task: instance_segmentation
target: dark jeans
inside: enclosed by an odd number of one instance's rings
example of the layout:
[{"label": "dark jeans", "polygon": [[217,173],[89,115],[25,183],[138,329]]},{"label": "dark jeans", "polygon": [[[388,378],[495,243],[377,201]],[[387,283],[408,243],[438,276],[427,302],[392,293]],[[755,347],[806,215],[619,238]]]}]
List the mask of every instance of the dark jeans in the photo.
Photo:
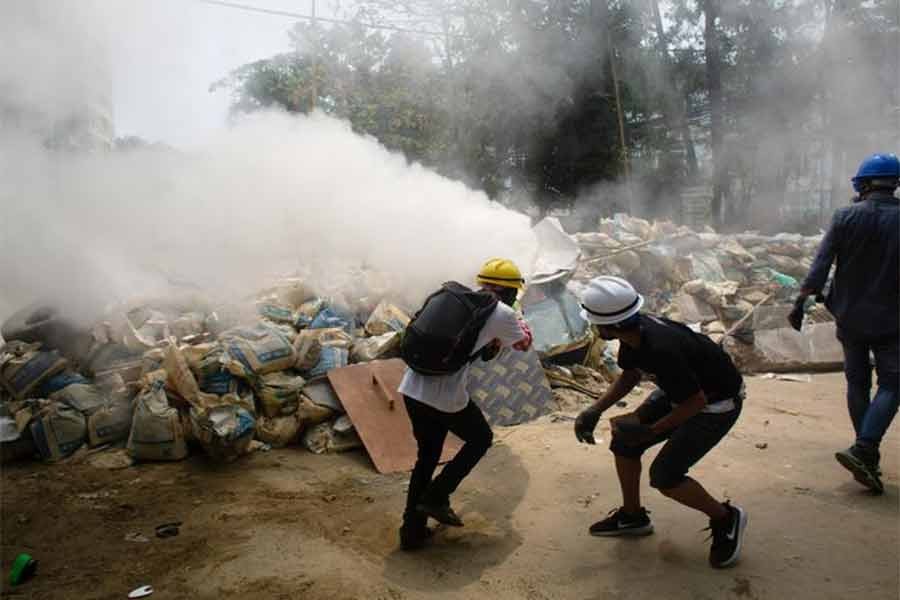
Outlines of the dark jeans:
[{"label": "dark jeans", "polygon": [[[411,475],[404,518],[404,525],[424,528],[427,517],[414,509],[417,504],[423,502],[440,505],[448,503],[449,497],[489,449],[493,441],[493,434],[481,410],[471,400],[463,410],[455,413],[445,413],[408,397],[403,396],[418,446],[417,460]],[[466,442],[453,459],[446,464],[436,478],[431,480],[439,461],[448,431]]]},{"label": "dark jeans", "polygon": [[[900,354],[897,339],[875,343],[860,342],[841,335],[844,354],[844,370],[847,382],[847,404],[856,435],[856,444],[875,453],[873,458],[877,461],[880,442],[898,410],[898,365]],[[869,356],[870,351],[874,354],[878,385],[874,398],[871,397],[872,377],[872,367]]]},{"label": "dark jeans", "polygon": [[[714,447],[727,433],[736,421],[742,409],[742,399],[735,399],[735,409],[725,413],[716,414],[708,413],[698,413],[673,430],[667,432],[638,445],[627,445],[615,436],[611,439],[610,449],[615,455],[630,458],[639,458],[646,450],[655,445],[667,440],[666,444],[659,452],[650,467],[650,486],[659,489],[668,489],[678,486],[685,480],[688,470]],[[672,406],[663,392],[657,389],[636,409],[640,423],[649,425],[662,418],[672,411]]]}]

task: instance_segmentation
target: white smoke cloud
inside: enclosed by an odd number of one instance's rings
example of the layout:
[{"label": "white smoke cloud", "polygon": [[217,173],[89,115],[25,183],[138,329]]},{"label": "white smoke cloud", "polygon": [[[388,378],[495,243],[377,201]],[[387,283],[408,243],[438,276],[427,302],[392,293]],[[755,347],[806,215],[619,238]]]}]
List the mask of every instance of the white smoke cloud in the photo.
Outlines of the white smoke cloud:
[{"label": "white smoke cloud", "polygon": [[[528,218],[491,202],[487,196],[425,169],[352,132],[349,125],[320,114],[294,116],[273,112],[246,118],[186,151],[150,149],[127,151],[66,152],[44,147],[59,121],[86,114],[84,103],[108,97],[113,84],[109,68],[136,18],[120,3],[99,1],[35,1],[0,6],[0,37],[10,41],[0,62],[0,228],[0,321],[27,302],[46,298],[66,306],[68,312],[93,318],[104,305],[137,296],[162,295],[187,286],[221,301],[244,300],[279,275],[303,273],[322,291],[366,292],[349,274],[362,267],[385,274],[389,293],[412,304],[444,279],[469,281],[483,261],[494,256],[508,256],[527,266],[534,258],[534,238]],[[139,3],[133,8],[143,14],[155,6]],[[173,7],[167,3],[159,19]]]},{"label": "white smoke cloud", "polygon": [[490,256],[511,256],[525,266],[533,259],[534,238],[527,218],[489,201],[485,195],[437,175],[352,132],[349,125],[320,114],[296,117],[270,112],[248,118],[197,150],[187,153],[154,150],[83,155],[51,153],[35,144],[0,144],[0,162],[9,166],[0,197],[7,218],[0,246],[0,277],[6,310],[34,297],[64,298],[70,304],[89,308],[136,295],[163,293],[172,282],[189,283],[224,300],[246,297],[278,274],[308,271],[318,287],[328,289],[344,279],[340,268],[366,266],[389,275],[394,294],[412,301],[443,280],[469,278]]}]

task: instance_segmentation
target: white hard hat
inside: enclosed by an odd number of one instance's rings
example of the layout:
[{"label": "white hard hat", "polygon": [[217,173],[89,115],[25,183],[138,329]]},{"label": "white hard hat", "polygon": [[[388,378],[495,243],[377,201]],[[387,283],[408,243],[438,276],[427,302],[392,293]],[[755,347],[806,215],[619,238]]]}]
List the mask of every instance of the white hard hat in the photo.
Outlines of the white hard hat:
[{"label": "white hard hat", "polygon": [[613,325],[621,322],[639,313],[644,303],[643,297],[637,293],[631,284],[622,278],[611,276],[600,276],[591,280],[582,295],[582,310],[580,314],[588,322],[601,325]]}]

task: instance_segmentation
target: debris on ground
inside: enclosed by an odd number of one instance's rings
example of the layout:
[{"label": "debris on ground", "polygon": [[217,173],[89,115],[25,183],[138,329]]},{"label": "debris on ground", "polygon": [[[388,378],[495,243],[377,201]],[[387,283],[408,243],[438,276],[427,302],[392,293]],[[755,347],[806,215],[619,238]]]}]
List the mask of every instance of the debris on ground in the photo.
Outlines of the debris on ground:
[{"label": "debris on ground", "polygon": [[137,588],[131,591],[128,595],[128,599],[137,599],[147,597],[153,594],[154,590],[153,590],[152,586],[146,585]]},{"label": "debris on ground", "polygon": [[[49,462],[86,461],[99,468],[122,470],[135,462],[181,460],[198,448],[215,460],[232,461],[257,449],[298,445],[318,453],[360,448],[362,442],[327,376],[330,372],[355,364],[395,358],[414,307],[404,304],[377,275],[367,273],[357,294],[318,294],[300,277],[286,277],[250,298],[246,307],[216,305],[196,297],[133,300],[107,307],[98,322],[79,327],[65,320],[59,309],[41,305],[26,306],[3,324],[4,345],[0,349],[0,456],[4,462],[37,456]],[[822,305],[809,306],[802,333],[789,329],[785,317],[822,236],[739,234],[718,234],[709,229],[699,232],[668,222],[651,222],[621,214],[598,222],[594,231],[567,234],[555,219],[547,219],[534,229],[540,246],[527,292],[519,302],[533,333],[539,384],[551,388],[541,406],[525,406],[524,420],[554,411],[572,412],[599,398],[618,375],[618,342],[597,339],[580,316],[579,293],[592,277],[602,274],[626,277],[645,296],[645,311],[679,320],[719,341],[744,372],[796,373],[778,376],[789,381],[809,381],[804,372],[832,369],[840,365],[841,350],[834,336],[834,321]],[[484,381],[498,375],[476,364]]]},{"label": "debris on ground", "polygon": [[22,553],[16,557],[10,570],[9,581],[10,585],[16,586],[25,582],[36,575],[38,565],[38,561],[28,554]]},{"label": "debris on ground", "polygon": [[[823,370],[833,369],[840,354],[840,346],[836,339],[833,318],[820,304],[809,308],[802,333],[791,330],[785,320],[793,299],[799,291],[799,282],[808,271],[822,237],[783,233],[768,237],[755,232],[719,234],[710,230],[699,232],[667,222],[653,222],[620,214],[613,219],[601,219],[595,232],[576,233],[572,237],[581,246],[582,255],[569,287],[577,291],[596,275],[613,275],[627,278],[645,298],[645,310],[687,323],[721,343],[744,372]],[[761,308],[747,321],[740,323],[761,302]]]},{"label": "debris on ground", "polygon": [[155,529],[156,536],[159,538],[164,538],[179,536],[180,530],[181,522],[172,522],[159,525]]}]

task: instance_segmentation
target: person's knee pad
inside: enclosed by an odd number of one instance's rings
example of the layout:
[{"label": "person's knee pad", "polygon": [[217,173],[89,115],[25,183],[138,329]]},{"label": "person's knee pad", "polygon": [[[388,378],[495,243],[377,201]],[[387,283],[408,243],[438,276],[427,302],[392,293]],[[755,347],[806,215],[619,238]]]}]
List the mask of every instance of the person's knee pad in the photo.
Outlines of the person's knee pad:
[{"label": "person's knee pad", "polygon": [[683,473],[672,468],[666,463],[655,460],[651,465],[649,470],[650,480],[650,486],[661,491],[676,487],[682,483],[686,477]]}]

